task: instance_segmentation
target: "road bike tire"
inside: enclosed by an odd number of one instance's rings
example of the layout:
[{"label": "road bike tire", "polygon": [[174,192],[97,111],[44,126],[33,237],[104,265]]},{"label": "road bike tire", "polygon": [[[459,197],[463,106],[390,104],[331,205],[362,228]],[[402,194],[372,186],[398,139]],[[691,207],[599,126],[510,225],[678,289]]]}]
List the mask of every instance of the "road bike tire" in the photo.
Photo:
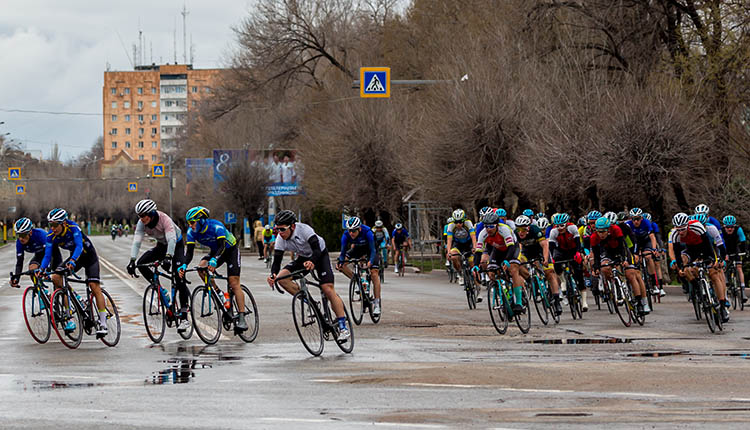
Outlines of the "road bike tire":
[{"label": "road bike tire", "polygon": [[499,281],[495,281],[490,284],[488,288],[488,307],[493,325],[499,334],[506,334],[508,327],[508,317],[502,296]]},{"label": "road bike tire", "polygon": [[637,302],[638,298],[634,298],[632,293],[628,292],[628,299],[630,302],[630,310],[634,321],[641,326],[645,325],[645,320],[646,314],[638,311]]},{"label": "road bike tire", "polygon": [[[70,306],[66,308],[64,304],[64,298],[67,297],[67,289],[61,288],[55,291],[51,297],[52,309],[52,325],[60,341],[67,347],[71,349],[76,349],[80,345],[83,335],[83,327],[81,314],[71,300],[67,300]],[[64,329],[65,325],[71,319],[76,325],[75,331],[67,332]]]},{"label": "road bike tire", "polygon": [[[257,305],[254,297],[248,287],[241,285],[244,296],[244,308],[245,319],[249,328],[245,331],[238,333],[238,335],[244,342],[249,343],[254,341],[257,337],[259,330],[259,315]],[[234,302],[235,309],[239,309],[235,297],[235,304]]]},{"label": "road bike tire", "polygon": [[715,306],[710,296],[710,288],[707,281],[704,279],[700,279],[701,289],[701,305],[705,318],[707,324],[711,333],[715,333],[717,328],[716,323],[716,319],[714,314],[718,311]]},{"label": "road bike tire", "polygon": [[351,311],[351,317],[356,325],[360,325],[363,319],[365,306],[365,301],[364,292],[360,281],[355,274],[350,281],[349,294],[349,303]]},{"label": "road bike tire", "polygon": [[528,296],[526,288],[522,287],[521,290],[522,301],[522,305],[524,309],[524,313],[514,315],[516,323],[522,333],[526,334],[529,332],[531,325],[531,311],[529,303]]},{"label": "road bike tire", "polygon": [[739,302],[739,306],[741,311],[744,311],[745,305],[745,304],[742,299],[743,296],[744,298],[744,288],[741,284],[739,287],[739,294],[740,296],[738,300]]},{"label": "road bike tire", "polygon": [[547,298],[547,289],[543,287],[539,278],[533,275],[530,279],[531,288],[534,305],[538,316],[543,325],[548,325],[550,312],[549,305]]},{"label": "road bike tire", "polygon": [[[192,296],[188,293],[187,298],[188,305],[185,317],[190,324],[188,329],[183,332],[178,332],[178,333],[182,339],[187,340],[191,338],[194,331],[194,323],[192,319],[192,315],[191,311],[192,305]],[[181,295],[180,291],[176,288],[173,300],[173,305],[175,312],[178,312],[181,301],[180,299]],[[179,319],[175,317],[175,321],[178,326],[179,324]]]},{"label": "road bike tire", "polygon": [[467,298],[468,306],[470,310],[476,309],[476,290],[474,286],[474,280],[472,275],[470,271],[464,268],[463,272],[464,282],[464,287]]},{"label": "road bike tire", "polygon": [[24,292],[22,299],[24,318],[27,328],[30,334],[35,341],[40,344],[46,343],[49,339],[52,329],[49,311],[49,303],[47,303],[38,289],[34,286],[29,286]]},{"label": "road bike tire", "polygon": [[727,286],[728,286],[727,290],[731,292],[733,308],[735,311],[738,307],[738,305],[742,308],[742,303],[741,297],[737,297],[741,294],[737,280],[737,276],[735,274],[733,270],[729,273],[731,273],[727,280]]},{"label": "road bike tire", "polygon": [[[619,278],[615,278],[612,282],[613,286],[613,298],[612,296],[613,305],[618,316],[625,327],[630,327],[632,324],[632,316],[629,310],[629,304],[625,296],[624,286]],[[623,305],[618,304],[619,298],[623,299]]]},{"label": "road bike tire", "polygon": [[[345,306],[344,306],[345,315],[350,334],[349,338],[342,342],[339,342],[336,338],[334,341],[341,351],[348,354],[352,352],[354,347],[354,331],[349,314]],[[335,320],[330,323],[333,324],[338,324]],[[329,314],[334,315],[331,311]]]},{"label": "road bike tire", "polygon": [[694,288],[691,283],[690,287],[689,294],[691,294],[692,299],[691,301],[697,321],[700,321],[702,318],[702,300],[701,296],[698,292],[694,291]]},{"label": "road bike tire", "polygon": [[[107,312],[106,323],[108,330],[107,335],[99,339],[106,345],[110,347],[116,346],[119,342],[121,335],[121,324],[118,310],[116,304],[110,294],[104,288],[100,288],[105,300],[105,308]],[[89,310],[91,313],[93,319],[98,321],[98,311],[96,303],[92,296],[92,300],[90,301]]]},{"label": "road bike tire", "polygon": [[580,300],[578,295],[578,291],[570,275],[566,274],[565,276],[566,280],[566,294],[568,298],[568,302],[572,317],[575,320],[579,318],[578,308],[580,305]]},{"label": "road bike tire", "polygon": [[[610,314],[614,314],[615,311],[613,301],[613,293],[614,289],[613,283],[609,280],[607,280],[603,287],[603,291],[601,292],[603,300],[606,302],[608,310]],[[601,280],[600,278],[600,282],[604,282]]]},{"label": "road bike tire", "polygon": [[295,327],[300,340],[307,351],[314,356],[320,356],[324,347],[324,336],[322,322],[322,318],[319,311],[315,305],[309,302],[307,294],[303,291],[298,291],[294,296],[292,302],[292,310]]},{"label": "road bike tire", "polygon": [[399,277],[403,277],[404,275],[404,265],[405,267],[403,254],[404,250],[399,253],[399,258],[397,263],[398,269],[398,273]]},{"label": "road bike tire", "polygon": [[192,294],[192,301],[191,314],[196,332],[203,342],[209,345],[215,344],[218,340],[221,334],[223,327],[221,306],[223,306],[214,295],[204,284],[195,288]]},{"label": "road bike tire", "polygon": [[148,336],[153,343],[160,343],[164,336],[166,329],[166,317],[164,305],[159,296],[159,289],[151,284],[144,290],[142,309],[144,324]]}]

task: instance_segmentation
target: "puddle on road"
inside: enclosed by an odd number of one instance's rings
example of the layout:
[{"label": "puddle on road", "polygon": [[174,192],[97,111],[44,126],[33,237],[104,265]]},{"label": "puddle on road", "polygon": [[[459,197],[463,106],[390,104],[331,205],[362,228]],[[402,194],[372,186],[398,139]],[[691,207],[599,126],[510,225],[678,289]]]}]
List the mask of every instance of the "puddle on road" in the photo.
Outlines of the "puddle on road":
[{"label": "puddle on road", "polygon": [[632,357],[638,357],[657,358],[669,356],[680,355],[690,355],[689,351],[656,351],[652,352],[630,353],[625,356]]},{"label": "puddle on road", "polygon": [[607,344],[628,343],[632,343],[634,339],[624,338],[572,338],[568,339],[540,339],[521,342],[523,343],[538,344]]},{"label": "puddle on road", "polygon": [[51,380],[31,380],[31,390],[53,390],[57,389],[80,388],[86,388],[102,386],[105,384],[99,383],[95,383],[91,382],[87,383],[73,382],[67,382]]},{"label": "puddle on road", "polygon": [[592,416],[592,413],[582,413],[572,412],[568,413],[562,412],[552,412],[550,413],[538,413],[534,415],[537,417],[583,417]]},{"label": "puddle on road", "polygon": [[150,379],[146,379],[146,384],[160,385],[171,384],[181,384],[190,382],[195,376],[194,369],[213,368],[212,364],[206,363],[202,363],[195,359],[172,359],[164,361],[173,365],[166,369],[153,373]]},{"label": "puddle on road", "polygon": [[710,357],[739,357],[745,359],[750,359],[750,352],[727,352],[705,353],[686,351],[656,351],[652,352],[643,352],[626,354],[627,357],[632,357],[658,358],[679,355],[685,356]]}]

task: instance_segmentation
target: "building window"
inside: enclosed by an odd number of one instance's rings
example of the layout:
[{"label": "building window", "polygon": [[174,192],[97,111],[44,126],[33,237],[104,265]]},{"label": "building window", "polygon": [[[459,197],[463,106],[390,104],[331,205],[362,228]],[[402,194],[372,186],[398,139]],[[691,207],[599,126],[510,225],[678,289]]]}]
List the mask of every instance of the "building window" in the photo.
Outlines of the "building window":
[{"label": "building window", "polygon": [[116,95],[117,92],[115,87],[112,87],[111,89],[111,93],[112,95]]},{"label": "building window", "polygon": [[117,128],[112,128],[110,134],[113,135],[117,135]]},{"label": "building window", "polygon": [[177,114],[176,116],[178,121],[184,121],[185,117],[185,114]]},{"label": "building window", "polygon": [[125,120],[126,122],[130,122],[131,118],[131,115],[130,114],[126,114],[125,116]]},{"label": "building window", "polygon": [[209,93],[211,92],[211,88],[209,87],[204,87],[204,91],[205,93]]},{"label": "building window", "polygon": [[193,86],[192,88],[192,92],[195,93],[199,92],[198,91],[198,87],[197,86]]},{"label": "building window", "polygon": [[144,160],[144,155],[139,155],[139,160]]},{"label": "building window", "polygon": [[152,114],[151,117],[151,121],[157,121],[158,118],[156,114]]},{"label": "building window", "polygon": [[157,88],[153,87],[151,89],[151,93],[153,94],[157,94]]},{"label": "building window", "polygon": [[125,109],[129,109],[130,107],[130,103],[129,101],[125,101],[124,103],[124,107]]},{"label": "building window", "polygon": [[157,148],[157,141],[152,141],[152,148]]},{"label": "building window", "polygon": [[117,115],[111,115],[111,121],[117,121]]},{"label": "building window", "polygon": [[142,136],[144,133],[144,128],[140,128],[138,129],[139,135],[140,136]]},{"label": "building window", "polygon": [[143,102],[141,101],[136,102],[138,103],[138,109],[143,109]]},{"label": "building window", "polygon": [[194,99],[192,102],[192,107],[196,107],[197,103]]},{"label": "building window", "polygon": [[117,107],[117,102],[115,101],[113,101],[111,105],[112,110],[113,109],[116,109]]},{"label": "building window", "polygon": [[141,114],[140,114],[136,117],[138,117],[138,121],[142,123],[144,119],[143,115]]},{"label": "building window", "polygon": [[132,134],[131,133],[131,129],[130,128],[126,128],[125,130],[125,134],[128,135]]},{"label": "building window", "polygon": [[169,115],[165,115],[167,114],[163,115],[163,121],[169,121]]},{"label": "building window", "polygon": [[167,86],[162,86],[161,89],[161,93],[163,94],[167,94],[171,93],[171,87]]},{"label": "building window", "polygon": [[156,135],[157,133],[157,127],[156,129],[155,127],[151,129],[151,133],[152,135]]},{"label": "building window", "polygon": [[125,147],[128,148],[132,147],[131,146],[131,145],[130,141],[126,141],[125,143]]},{"label": "building window", "polygon": [[117,142],[113,141],[112,144],[112,149],[116,149],[117,147]]},{"label": "building window", "polygon": [[158,107],[157,106],[157,102],[156,101],[152,101],[151,103],[151,107],[154,108]]},{"label": "building window", "polygon": [[164,106],[167,107],[172,107],[173,105],[173,101],[169,100],[167,100],[164,102]]},{"label": "building window", "polygon": [[161,133],[164,134],[166,133],[166,129],[168,128],[165,127],[161,127]]},{"label": "building window", "polygon": [[125,94],[130,94],[130,88],[125,88],[124,91]]},{"label": "building window", "polygon": [[144,148],[144,143],[143,141],[139,141],[138,143],[138,147],[140,148]]},{"label": "building window", "polygon": [[144,94],[143,93],[143,88],[141,87],[140,86],[137,90],[137,94],[140,95]]},{"label": "building window", "polygon": [[156,155],[152,155],[151,157],[152,161],[156,161],[157,159]]}]

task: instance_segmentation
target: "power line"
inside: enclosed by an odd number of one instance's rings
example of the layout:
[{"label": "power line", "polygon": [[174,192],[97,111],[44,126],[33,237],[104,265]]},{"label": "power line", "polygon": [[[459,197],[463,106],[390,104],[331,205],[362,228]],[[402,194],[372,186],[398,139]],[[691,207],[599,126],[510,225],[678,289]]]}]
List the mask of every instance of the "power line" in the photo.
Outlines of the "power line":
[{"label": "power line", "polygon": [[0,112],[21,113],[46,114],[55,115],[62,115],[85,116],[102,116],[102,113],[78,112],[62,111],[30,110],[20,109],[0,108]]}]

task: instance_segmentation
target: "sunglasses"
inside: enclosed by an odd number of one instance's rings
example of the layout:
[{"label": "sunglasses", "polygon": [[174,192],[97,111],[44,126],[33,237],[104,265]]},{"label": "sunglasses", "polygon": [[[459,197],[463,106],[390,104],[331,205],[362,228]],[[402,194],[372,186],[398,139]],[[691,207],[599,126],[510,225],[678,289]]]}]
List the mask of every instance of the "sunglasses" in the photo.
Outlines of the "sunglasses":
[{"label": "sunglasses", "polygon": [[31,233],[29,232],[25,232],[27,233],[20,233],[19,232],[18,237],[24,239],[29,237]]},{"label": "sunglasses", "polygon": [[61,223],[59,222],[49,222],[49,226],[53,228],[55,228],[61,225]]},{"label": "sunglasses", "polygon": [[519,227],[517,228],[518,232],[526,232],[530,229],[527,227]]},{"label": "sunglasses", "polygon": [[454,220],[454,224],[462,224],[465,222],[462,220]]},{"label": "sunglasses", "polygon": [[484,226],[485,228],[489,229],[493,229],[497,227],[497,224],[488,224]]},{"label": "sunglasses", "polygon": [[275,230],[278,232],[284,232],[290,229],[290,227],[275,227]]},{"label": "sunglasses", "polygon": [[633,217],[632,220],[634,221],[638,221],[642,220],[642,217]]},{"label": "sunglasses", "polygon": [[358,232],[361,230],[358,228],[354,229],[350,229],[348,230],[350,234],[351,233]]},{"label": "sunglasses", "polygon": [[736,227],[734,226],[725,226],[726,229],[733,229]]},{"label": "sunglasses", "polygon": [[596,231],[599,233],[608,233],[609,231],[609,229],[597,229]]},{"label": "sunglasses", "polygon": [[560,229],[565,228],[566,228],[566,225],[564,224],[556,224],[555,227],[556,228]]},{"label": "sunglasses", "polygon": [[689,228],[686,226],[682,226],[684,227],[678,227],[677,226],[676,231],[681,232],[685,231]]}]

